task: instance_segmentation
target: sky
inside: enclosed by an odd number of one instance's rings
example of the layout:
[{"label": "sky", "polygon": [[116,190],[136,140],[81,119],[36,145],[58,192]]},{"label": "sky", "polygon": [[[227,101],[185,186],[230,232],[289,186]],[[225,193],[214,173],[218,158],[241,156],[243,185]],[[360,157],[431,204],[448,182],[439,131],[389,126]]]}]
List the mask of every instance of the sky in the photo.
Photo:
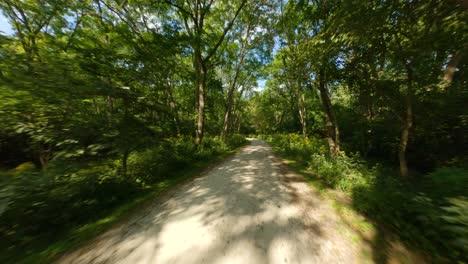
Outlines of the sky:
[{"label": "sky", "polygon": [[266,80],[264,79],[258,79],[257,82],[257,89],[254,90],[259,91],[260,91],[264,89],[265,88]]},{"label": "sky", "polygon": [[2,34],[11,35],[14,33],[12,28],[11,26],[4,15],[1,12],[0,15],[0,31]]}]

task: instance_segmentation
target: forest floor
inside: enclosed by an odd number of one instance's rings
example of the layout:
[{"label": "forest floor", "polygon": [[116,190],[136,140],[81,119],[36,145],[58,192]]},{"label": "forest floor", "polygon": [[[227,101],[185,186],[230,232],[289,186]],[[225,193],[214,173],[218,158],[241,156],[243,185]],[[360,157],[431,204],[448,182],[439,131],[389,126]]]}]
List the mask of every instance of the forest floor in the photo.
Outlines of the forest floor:
[{"label": "forest floor", "polygon": [[263,141],[252,139],[250,144],[218,165],[210,169],[206,174],[187,183],[159,198],[121,224],[111,229],[83,247],[62,256],[57,263],[256,263],[363,263],[361,246],[352,239],[355,232],[339,215],[329,201],[320,196],[319,191],[310,186],[303,177],[284,167],[283,161],[275,156],[270,146]]}]

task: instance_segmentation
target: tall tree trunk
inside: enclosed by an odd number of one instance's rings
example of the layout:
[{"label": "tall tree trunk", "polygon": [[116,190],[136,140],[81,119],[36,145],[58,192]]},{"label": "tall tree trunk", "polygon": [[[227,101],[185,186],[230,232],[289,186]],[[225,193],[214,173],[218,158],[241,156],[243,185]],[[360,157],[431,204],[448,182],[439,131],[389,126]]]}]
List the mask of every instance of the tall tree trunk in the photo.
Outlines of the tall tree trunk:
[{"label": "tall tree trunk", "polygon": [[112,118],[113,120],[113,98],[111,96],[107,96],[106,99],[107,107],[108,125],[110,127],[111,127],[113,123]]},{"label": "tall tree trunk", "polygon": [[461,51],[459,51],[454,54],[451,57],[444,71],[444,74],[441,86],[443,90],[447,90],[452,82],[457,67],[461,60],[463,55]]},{"label": "tall tree trunk", "polygon": [[122,176],[125,177],[126,177],[127,173],[127,165],[128,157],[130,152],[128,148],[126,148],[123,153],[122,160]]},{"label": "tall tree trunk", "polygon": [[327,129],[327,138],[331,156],[338,156],[340,152],[339,139],[339,132],[338,127],[336,123],[336,118],[332,108],[331,102],[326,86],[326,82],[325,75],[322,69],[319,74],[319,90],[323,108],[324,110]]},{"label": "tall tree trunk", "polygon": [[[130,136],[129,129],[126,125],[123,129],[123,132],[121,129],[120,133],[124,136],[124,141],[126,141],[124,147],[122,158],[122,175],[125,177],[127,174],[127,163],[129,155],[131,151],[130,145],[129,144],[129,140],[131,140]],[[123,119],[124,123],[127,123],[129,119],[129,110],[128,108],[129,104],[128,97],[124,96],[123,99],[124,115]]]},{"label": "tall tree trunk", "polygon": [[275,127],[274,125],[274,132],[277,132],[278,131],[278,127],[279,129],[282,125],[285,114],[285,113],[286,112],[282,111],[278,119],[277,118],[278,122],[277,120]]},{"label": "tall tree trunk", "polygon": [[237,85],[239,77],[244,61],[247,51],[247,41],[250,36],[251,24],[249,23],[247,27],[246,38],[241,42],[242,47],[239,56],[239,61],[236,67],[234,78],[230,86],[228,93],[228,99],[225,112],[223,124],[222,134],[222,138],[225,139],[229,133],[229,128],[231,121],[230,119],[232,114],[232,110],[234,102],[234,98],[236,93]]},{"label": "tall tree trunk", "polygon": [[100,114],[100,108],[98,104],[99,103],[97,103],[95,98],[93,98],[92,101],[93,101],[93,105],[95,110],[95,114]]},{"label": "tall tree trunk", "polygon": [[237,134],[238,133],[240,132],[240,128],[241,124],[240,125],[241,119],[241,113],[238,108],[234,108],[237,110],[234,110],[231,114],[232,118],[231,116],[230,126],[233,130],[234,128]]},{"label": "tall tree trunk", "polygon": [[400,174],[403,178],[408,176],[408,167],[407,162],[406,153],[409,137],[410,130],[413,125],[413,110],[412,106],[413,82],[413,70],[411,64],[406,64],[407,76],[407,82],[406,105],[406,115],[404,121],[403,127],[401,132],[398,157],[399,156]]},{"label": "tall tree trunk", "polygon": [[[191,45],[194,51],[194,67],[196,75],[196,82],[198,86],[196,89],[198,93],[196,97],[198,98],[197,113],[198,115],[196,123],[195,136],[195,145],[200,146],[203,138],[204,128],[205,95],[208,66],[210,64],[210,60],[217,52],[224,41],[227,34],[231,29],[237,17],[247,2],[247,0],[243,0],[240,4],[231,20],[224,27],[221,35],[212,47],[208,46],[202,44],[202,40],[207,33],[204,28],[205,15],[210,12],[210,7],[213,3],[213,1],[203,3],[203,1],[195,1],[194,8],[190,8],[192,12],[187,11],[185,8],[185,3],[181,5],[171,3],[171,1],[167,1],[167,4],[171,5],[177,9],[182,16],[184,24],[189,36],[194,40]],[[208,47],[206,54],[204,56],[201,51]],[[193,1],[187,1],[187,2],[190,7]]]},{"label": "tall tree trunk", "polygon": [[223,139],[226,139],[229,132],[230,127],[232,110],[234,95],[234,86],[229,90],[228,97],[228,101],[226,107],[223,124],[222,134],[221,135]]},{"label": "tall tree trunk", "polygon": [[42,169],[44,170],[50,160],[52,152],[52,148],[50,144],[43,144],[41,143],[39,147],[39,160],[41,168]]},{"label": "tall tree trunk", "polygon": [[229,132],[229,127],[231,112],[230,106],[228,106],[229,109],[226,109],[224,117],[222,133],[222,138],[225,139],[226,139]]},{"label": "tall tree trunk", "polygon": [[307,138],[307,127],[306,114],[305,97],[304,93],[303,93],[299,95],[299,101],[298,106],[299,112],[299,116],[302,129],[302,134],[304,138]]},{"label": "tall tree trunk", "polygon": [[205,105],[205,95],[206,85],[207,71],[206,66],[201,59],[198,63],[199,68],[198,76],[199,74],[198,89],[198,114],[196,128],[196,134],[195,143],[198,147],[201,143],[203,138],[204,131]]},{"label": "tall tree trunk", "polygon": [[181,134],[180,127],[180,122],[178,112],[177,105],[172,92],[173,87],[170,81],[168,81],[167,95],[169,100],[169,105],[172,112],[174,126],[176,135],[180,135]]}]

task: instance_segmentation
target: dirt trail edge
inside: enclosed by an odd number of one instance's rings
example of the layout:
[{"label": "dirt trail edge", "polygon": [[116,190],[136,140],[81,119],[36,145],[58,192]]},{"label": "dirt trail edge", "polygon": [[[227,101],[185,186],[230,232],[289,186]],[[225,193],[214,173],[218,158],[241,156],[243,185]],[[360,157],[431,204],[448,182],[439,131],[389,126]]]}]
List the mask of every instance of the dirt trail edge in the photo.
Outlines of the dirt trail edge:
[{"label": "dirt trail edge", "polygon": [[256,263],[358,263],[358,250],[343,232],[343,225],[332,207],[325,201],[298,176],[281,170],[281,160],[275,157],[269,145],[263,141],[251,139],[251,144],[212,169],[203,176],[195,179],[163,198],[157,199],[140,213],[133,216],[125,223],[108,231],[89,244],[62,257],[56,263],[126,263],[130,264],[145,263]]}]

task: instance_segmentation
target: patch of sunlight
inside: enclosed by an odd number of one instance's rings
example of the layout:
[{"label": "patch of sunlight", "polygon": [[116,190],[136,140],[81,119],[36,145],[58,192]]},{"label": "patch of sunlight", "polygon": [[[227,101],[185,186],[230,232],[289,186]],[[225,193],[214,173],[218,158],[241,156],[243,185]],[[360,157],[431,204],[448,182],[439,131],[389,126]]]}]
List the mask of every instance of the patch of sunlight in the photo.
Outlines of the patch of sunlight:
[{"label": "patch of sunlight", "polygon": [[264,257],[263,253],[261,249],[255,246],[255,244],[252,240],[248,239],[239,239],[231,244],[225,251],[222,256],[218,257],[213,263],[220,264],[224,264],[233,263],[233,260],[235,260],[235,263],[268,263]]},{"label": "patch of sunlight", "polygon": [[108,216],[110,217],[103,218],[95,222],[88,224],[82,226],[74,230],[72,233],[79,233],[84,232],[88,230],[93,229],[99,226],[110,222],[114,220],[115,220],[116,217],[114,216]]},{"label": "patch of sunlight", "polygon": [[[204,252],[205,250],[215,246],[216,237],[215,234],[209,232],[205,229],[200,215],[194,212],[185,212],[185,217],[181,218],[176,218],[172,221],[164,225],[158,237],[158,241],[161,242],[160,248],[157,250],[160,254],[159,261],[164,263],[179,258],[181,252],[186,252],[192,254],[196,252]],[[180,238],[184,238],[185,243],[180,243]],[[191,234],[188,237],[187,234]],[[196,244],[194,240],[194,239],[196,239]]]}]

